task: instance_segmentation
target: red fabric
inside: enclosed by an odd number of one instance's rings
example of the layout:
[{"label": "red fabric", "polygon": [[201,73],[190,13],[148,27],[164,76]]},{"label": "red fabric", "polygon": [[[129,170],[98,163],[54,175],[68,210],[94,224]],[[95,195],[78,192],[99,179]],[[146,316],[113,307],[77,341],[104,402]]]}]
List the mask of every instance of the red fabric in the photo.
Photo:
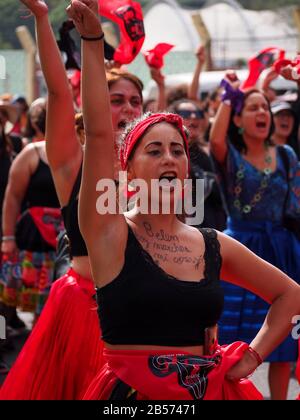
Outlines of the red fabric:
[{"label": "red fabric", "polygon": [[55,249],[56,249],[57,242],[56,238],[59,233],[62,229],[62,218],[60,209],[56,208],[36,207],[32,207],[28,210],[30,214],[35,225],[39,231],[44,240],[48,243]]},{"label": "red fabric", "polygon": [[80,95],[81,87],[81,71],[79,70],[74,70],[71,72],[70,70],[68,73],[69,80],[73,91],[73,95],[77,106],[79,107],[77,108],[81,108],[81,93]]},{"label": "red fabric", "polygon": [[79,70],[75,70],[70,78],[70,82],[72,86],[72,87],[76,88],[80,88],[81,80],[81,71]]},{"label": "red fabric", "polygon": [[51,400],[70,400],[81,399],[91,381],[103,364],[103,347],[100,335],[99,321],[97,316],[94,285],[91,279],[86,279],[78,275],[72,268],[66,275],[54,282],[49,297],[38,321],[6,379],[0,391],[0,400],[40,400],[44,399]]},{"label": "red fabric", "polygon": [[259,400],[263,397],[249,380],[245,380],[233,382],[225,379],[226,372],[241,359],[248,346],[246,343],[237,342],[227,346],[218,347],[214,356],[196,356],[183,352],[179,349],[174,349],[170,355],[170,349],[164,351],[125,351],[104,349],[104,353],[107,363],[101,370],[88,389],[84,399],[108,399],[118,378],[138,392],[138,399],[165,400],[191,400],[195,399],[214,400]]},{"label": "red fabric", "polygon": [[99,0],[99,14],[115,22],[119,26],[120,32],[120,43],[114,53],[114,60],[122,64],[127,64],[131,63],[140,51],[145,39],[145,34],[143,20],[143,12],[140,4],[131,0]]},{"label": "red fabric", "polygon": [[187,154],[190,168],[189,150],[188,145],[188,141],[184,131],[182,118],[176,114],[157,113],[151,115],[147,118],[138,123],[135,127],[127,136],[124,142],[122,143],[120,151],[120,158],[121,166],[122,170],[126,170],[128,160],[133,149],[138,140],[143,136],[148,128],[158,123],[162,122],[166,122],[175,125],[179,129],[184,141],[185,149]]},{"label": "red fabric", "polygon": [[296,74],[300,75],[300,55],[299,55],[293,60],[283,59],[279,59],[273,64],[275,71],[279,74],[282,68],[287,66],[290,65],[293,67]]},{"label": "red fabric", "polygon": [[270,47],[264,49],[259,52],[257,56],[251,58],[248,63],[249,73],[247,80],[243,82],[241,86],[241,91],[249,88],[254,87],[262,71],[271,66],[278,59],[284,59],[285,51],[275,47]]},{"label": "red fabric", "polygon": [[158,43],[154,48],[143,53],[145,57],[146,63],[147,63],[149,67],[153,67],[157,69],[161,69],[163,67],[164,63],[163,57],[175,46],[167,43]]}]

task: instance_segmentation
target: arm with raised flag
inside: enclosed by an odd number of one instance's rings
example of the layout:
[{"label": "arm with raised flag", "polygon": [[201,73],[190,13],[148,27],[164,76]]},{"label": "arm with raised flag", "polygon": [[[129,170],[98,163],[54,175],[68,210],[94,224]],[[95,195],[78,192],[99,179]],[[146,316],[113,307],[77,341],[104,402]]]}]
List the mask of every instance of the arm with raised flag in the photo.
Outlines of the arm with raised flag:
[{"label": "arm with raised flag", "polygon": [[150,68],[150,73],[152,78],[155,82],[157,85],[158,90],[157,103],[157,107],[156,111],[158,112],[166,110],[167,106],[166,96],[165,79],[164,75],[162,74],[161,70],[153,67]]},{"label": "arm with raised flag", "polygon": [[214,157],[218,162],[222,164],[226,160],[228,146],[227,145],[227,135],[229,127],[232,110],[236,102],[237,98],[241,95],[241,91],[239,90],[240,82],[237,77],[235,72],[231,71],[227,71],[223,80],[222,85],[226,88],[222,96],[222,102],[218,110],[210,131],[210,149]]},{"label": "arm with raised flag", "polygon": [[81,88],[83,115],[86,138],[81,186],[79,198],[79,226],[88,249],[94,278],[102,278],[108,274],[113,278],[119,273],[114,271],[119,265],[111,263],[121,261],[124,257],[122,252],[125,247],[127,232],[126,222],[123,215],[112,212],[99,213],[97,209],[97,202],[101,195],[97,189],[98,182],[104,180],[114,185],[115,144],[111,113],[110,99],[104,61],[104,53],[103,32],[99,17],[97,0],[73,0],[66,10],[69,16],[73,21],[82,39],[82,84]]}]

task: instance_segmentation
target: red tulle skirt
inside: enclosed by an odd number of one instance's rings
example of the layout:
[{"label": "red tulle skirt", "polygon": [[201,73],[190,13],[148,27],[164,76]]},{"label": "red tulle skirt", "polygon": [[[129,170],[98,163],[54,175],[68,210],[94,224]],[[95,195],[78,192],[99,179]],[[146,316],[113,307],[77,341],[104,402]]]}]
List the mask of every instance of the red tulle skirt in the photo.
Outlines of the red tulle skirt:
[{"label": "red tulle skirt", "polygon": [[0,390],[0,400],[10,399],[25,400],[74,400],[81,399],[92,380],[103,364],[103,346],[100,336],[100,329],[95,298],[95,288],[91,279],[86,279],[77,274],[74,270],[70,269],[68,273],[53,283],[49,297],[40,317]]},{"label": "red tulle skirt", "polygon": [[263,399],[262,395],[249,380],[230,381],[226,378],[226,374],[232,366],[236,364],[243,356],[248,344],[239,341],[227,346],[218,346],[213,356],[195,356],[175,348],[170,355],[170,349],[163,351],[141,351],[137,350],[125,351],[104,349],[104,356],[107,362],[102,368],[91,384],[83,399],[90,400],[129,399],[144,400],[259,400]]},{"label": "red tulle skirt", "polygon": [[[298,340],[298,358],[296,370],[296,376],[298,380],[300,386],[300,340]],[[300,392],[297,398],[297,400],[300,400]]]}]

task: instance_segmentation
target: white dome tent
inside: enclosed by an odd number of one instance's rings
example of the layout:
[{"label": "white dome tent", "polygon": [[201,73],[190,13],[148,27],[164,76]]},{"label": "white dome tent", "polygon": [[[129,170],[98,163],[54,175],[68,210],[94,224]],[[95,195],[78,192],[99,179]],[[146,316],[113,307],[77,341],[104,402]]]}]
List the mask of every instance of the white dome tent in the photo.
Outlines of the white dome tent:
[{"label": "white dome tent", "polygon": [[192,17],[194,13],[200,12],[203,20],[210,34],[212,41],[212,57],[216,65],[225,65],[229,62],[240,60],[245,60],[267,46],[275,46],[285,49],[290,56],[294,56],[297,50],[297,42],[298,36],[296,28],[292,26],[288,18],[289,10],[283,14],[273,11],[263,11],[257,12],[244,9],[234,0],[216,4],[197,10],[186,10],[179,7],[175,0],[167,0],[159,1],[155,0],[146,11],[144,20],[146,32],[146,37],[143,49],[150,49],[160,42],[167,42],[175,45],[174,51],[194,51],[201,41],[193,24]]}]

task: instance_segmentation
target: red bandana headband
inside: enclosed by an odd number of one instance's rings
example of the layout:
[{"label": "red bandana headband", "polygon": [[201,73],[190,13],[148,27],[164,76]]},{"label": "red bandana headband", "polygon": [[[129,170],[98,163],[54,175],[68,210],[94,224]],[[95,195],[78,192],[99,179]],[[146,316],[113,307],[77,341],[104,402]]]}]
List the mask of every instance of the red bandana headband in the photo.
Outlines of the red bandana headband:
[{"label": "red bandana headband", "polygon": [[183,122],[182,118],[178,114],[157,113],[151,115],[147,118],[138,123],[135,127],[126,137],[124,142],[122,143],[120,151],[120,158],[121,166],[122,170],[126,170],[128,160],[134,147],[137,142],[145,133],[148,128],[158,123],[162,122],[166,122],[178,128],[182,137],[184,141],[184,145],[185,149],[188,159],[188,169],[190,172],[190,162],[188,142],[184,129]]}]

